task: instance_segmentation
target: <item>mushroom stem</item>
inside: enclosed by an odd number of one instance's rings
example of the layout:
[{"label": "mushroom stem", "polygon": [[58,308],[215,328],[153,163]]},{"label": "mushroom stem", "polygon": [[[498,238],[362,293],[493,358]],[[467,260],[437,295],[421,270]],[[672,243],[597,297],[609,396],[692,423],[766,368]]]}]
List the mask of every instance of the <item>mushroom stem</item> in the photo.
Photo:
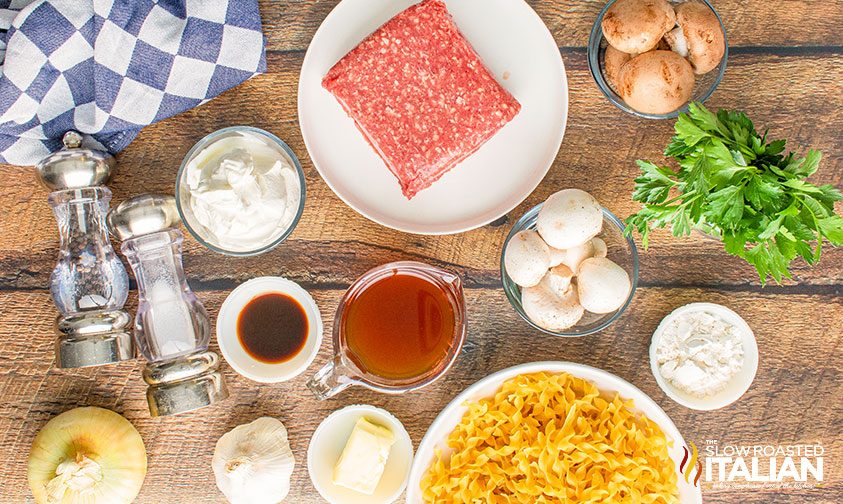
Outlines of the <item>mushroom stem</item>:
[{"label": "mushroom stem", "polygon": [[677,27],[665,35],[665,39],[672,50],[684,58],[687,58],[689,54],[688,49],[687,41],[684,35],[683,29],[681,27]]}]

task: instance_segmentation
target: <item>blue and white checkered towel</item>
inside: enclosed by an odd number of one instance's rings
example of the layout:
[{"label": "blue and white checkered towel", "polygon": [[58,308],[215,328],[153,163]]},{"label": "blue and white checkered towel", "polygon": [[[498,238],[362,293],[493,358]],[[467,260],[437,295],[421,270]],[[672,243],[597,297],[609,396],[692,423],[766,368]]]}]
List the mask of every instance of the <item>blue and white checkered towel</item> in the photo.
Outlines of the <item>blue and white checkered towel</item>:
[{"label": "blue and white checkered towel", "polygon": [[31,165],[61,146],[60,137],[70,129],[87,134],[113,154],[130,144],[142,127],[194,107],[266,70],[265,49],[257,0],[0,0],[0,51],[5,51],[0,80],[0,161],[20,165]]}]

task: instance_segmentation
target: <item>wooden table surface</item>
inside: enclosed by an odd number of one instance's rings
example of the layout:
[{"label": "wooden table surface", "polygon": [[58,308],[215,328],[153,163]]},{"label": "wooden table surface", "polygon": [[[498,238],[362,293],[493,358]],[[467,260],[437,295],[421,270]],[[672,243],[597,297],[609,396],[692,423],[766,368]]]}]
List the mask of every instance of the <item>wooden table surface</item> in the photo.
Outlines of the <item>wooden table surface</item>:
[{"label": "wooden table surface", "polygon": [[[307,375],[280,385],[258,385],[223,367],[233,397],[218,406],[171,418],[149,418],[139,360],[94,369],[60,370],[53,365],[53,323],[56,313],[47,287],[59,244],[45,189],[36,185],[32,168],[0,166],[0,451],[0,502],[31,502],[26,480],[26,458],[34,435],[51,417],[74,406],[93,405],[114,409],[130,419],[143,436],[149,455],[149,471],[137,503],[224,502],[214,483],[210,462],[216,439],[230,428],[265,414],[280,418],[288,427],[297,462],[288,503],[322,502],[308,478],[305,462],[307,443],[317,424],[330,412],[347,404],[366,403],[387,408],[404,422],[416,445],[439,410],[465,387],[493,371],[534,360],[572,360],[605,369],[635,384],[662,406],[689,441],[749,444],[822,443],[826,450],[824,487],[786,490],[704,490],[705,502],[740,503],[830,503],[843,501],[843,296],[843,250],[826,249],[819,267],[796,266],[794,281],[762,288],[752,268],[725,253],[720,244],[696,236],[679,240],[658,232],[641,258],[640,285],[630,309],[612,326],[597,335],[579,339],[557,339],[539,334],[516,316],[502,292],[498,267],[501,244],[512,223],[526,210],[563,187],[586,189],[621,217],[637,210],[630,197],[638,157],[657,159],[672,133],[671,121],[643,121],[620,112],[601,95],[588,72],[585,47],[588,33],[603,2],[563,0],[530,0],[555,37],[565,63],[570,91],[568,127],[559,156],[539,189],[503,220],[456,236],[428,237],[403,234],[367,221],[341,202],[319,177],[308,156],[297,124],[296,93],[298,75],[309,40],[336,0],[264,0],[261,5],[267,42],[268,73],[229,91],[205,105],[145,129],[118,158],[118,171],[110,185],[117,201],[148,191],[172,193],[178,164],[192,144],[213,130],[240,123],[270,130],[289,143],[302,162],[307,177],[308,199],[303,218],[289,241],[272,252],[256,258],[236,259],[213,254],[188,237],[185,241],[185,267],[190,282],[214,318],[226,294],[243,281],[262,275],[284,275],[302,284],[318,301],[329,335],[332,315],[341,294],[356,277],[373,266],[401,259],[419,260],[457,270],[466,281],[470,334],[456,365],[443,380],[419,392],[393,398],[356,388],[320,404],[304,388]],[[843,9],[839,2],[824,0],[799,1],[716,0],[731,39],[727,75],[707,105],[744,109],[760,128],[769,127],[772,136],[789,138],[793,148],[812,146],[826,153],[815,182],[843,186],[843,34]],[[755,329],[761,360],[754,385],[739,402],[716,412],[696,412],[666,398],[651,375],[647,354],[650,337],[661,318],[678,306],[698,300],[731,306]],[[331,352],[328,337],[308,375],[326,362]],[[137,292],[131,291],[128,309],[134,310]]]}]

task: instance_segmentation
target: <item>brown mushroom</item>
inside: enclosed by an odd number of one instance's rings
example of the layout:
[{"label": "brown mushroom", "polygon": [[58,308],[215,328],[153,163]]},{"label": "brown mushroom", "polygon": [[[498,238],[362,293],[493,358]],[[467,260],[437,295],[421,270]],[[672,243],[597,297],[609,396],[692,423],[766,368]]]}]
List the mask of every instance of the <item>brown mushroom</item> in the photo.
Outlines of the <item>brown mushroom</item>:
[{"label": "brown mushroom", "polygon": [[642,53],[654,49],[664,35],[674,27],[676,22],[675,12],[667,0],[619,0],[609,7],[604,15],[601,25],[604,36],[610,45],[623,52],[630,54]]},{"label": "brown mushroom", "polygon": [[654,114],[666,114],[678,109],[691,98],[695,80],[693,69],[688,61],[674,52],[657,50],[641,54],[633,58],[622,67],[619,79],[619,94],[630,107],[640,112]]},{"label": "brown mushroom", "polygon": [[619,89],[618,80],[621,68],[624,64],[632,58],[632,55],[621,51],[610,45],[606,47],[604,58],[604,72],[606,80],[609,85],[616,93]]},{"label": "brown mushroom", "polygon": [[714,12],[703,3],[689,1],[677,5],[676,10],[677,27],[665,36],[665,40],[670,44],[671,49],[684,57],[688,58],[696,74],[704,74],[716,68],[722,59],[725,51],[725,37],[720,23]]}]

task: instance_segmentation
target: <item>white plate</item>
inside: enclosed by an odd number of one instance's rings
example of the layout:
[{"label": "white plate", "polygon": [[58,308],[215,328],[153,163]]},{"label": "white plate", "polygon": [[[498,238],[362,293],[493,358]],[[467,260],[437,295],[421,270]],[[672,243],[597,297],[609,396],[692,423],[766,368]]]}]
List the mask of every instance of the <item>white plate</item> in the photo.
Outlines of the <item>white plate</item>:
[{"label": "white plate", "polygon": [[[413,456],[413,445],[408,433],[401,422],[386,410],[366,405],[351,405],[334,412],[321,423],[312,436],[308,449],[307,461],[308,471],[313,484],[323,498],[332,504],[388,504],[396,501],[406,487]],[[333,469],[340,456],[357,421],[362,416],[373,422],[389,428],[395,436],[395,442],[391,448],[383,475],[373,495],[366,495],[334,484],[332,480]]]},{"label": "white plate", "polygon": [[[692,303],[676,309],[663,319],[653,335],[649,351],[651,371],[659,385],[666,395],[676,402],[688,408],[704,411],[716,410],[732,404],[745,394],[753,382],[757,372],[759,357],[757,343],[752,330],[743,318],[732,310],[721,305],[710,303]],[[700,398],[687,393],[673,386],[662,377],[658,367],[656,353],[662,334],[669,323],[677,317],[687,312],[705,311],[719,315],[723,319],[737,327],[741,334],[744,353],[744,365],[723,390],[711,396],[704,398]]]},{"label": "white plate", "polygon": [[661,428],[668,439],[673,441],[673,446],[669,451],[670,457],[675,461],[681,502],[685,504],[700,504],[702,500],[701,490],[690,483],[686,483],[679,469],[683,454],[684,439],[666,413],[649,397],[630,383],[606,371],[576,363],[550,361],[529,363],[505,369],[490,375],[469,387],[455,398],[437,417],[431,425],[420,444],[412,467],[408,489],[408,504],[422,504],[420,481],[434,457],[434,450],[438,447],[446,454],[450,452],[446,443],[446,438],[458,424],[467,410],[465,403],[493,396],[500,388],[503,382],[518,375],[540,372],[560,373],[565,372],[577,377],[590,381],[602,391],[617,392],[624,398],[633,400],[636,408]]},{"label": "white plate", "polygon": [[509,212],[531,193],[549,170],[559,150],[565,129],[568,106],[568,90],[564,67],[558,47],[542,20],[524,0],[446,0],[447,5],[458,26],[496,78],[523,105],[520,113],[479,150],[409,201],[402,195],[398,182],[333,96],[320,85],[330,68],[368,35],[394,16],[415,2],[411,0],[342,0],[327,17],[313,38],[304,60],[300,76],[298,102],[299,119],[304,141],[315,166],[325,181],[342,200],[367,218],[391,228],[419,234],[451,234],[480,227]]},{"label": "white plate", "polygon": [[[303,373],[315,358],[321,346],[323,329],[323,324],[318,306],[308,292],[296,283],[281,277],[258,277],[241,284],[230,293],[221,306],[216,325],[217,339],[221,351],[227,363],[239,374],[254,381],[262,383],[276,383],[289,380]],[[239,340],[237,332],[237,323],[240,313],[247,304],[257,297],[273,293],[280,293],[291,297],[297,301],[305,311],[309,327],[306,341],[301,351],[288,361],[277,363],[268,363],[257,360],[246,352]]]}]

